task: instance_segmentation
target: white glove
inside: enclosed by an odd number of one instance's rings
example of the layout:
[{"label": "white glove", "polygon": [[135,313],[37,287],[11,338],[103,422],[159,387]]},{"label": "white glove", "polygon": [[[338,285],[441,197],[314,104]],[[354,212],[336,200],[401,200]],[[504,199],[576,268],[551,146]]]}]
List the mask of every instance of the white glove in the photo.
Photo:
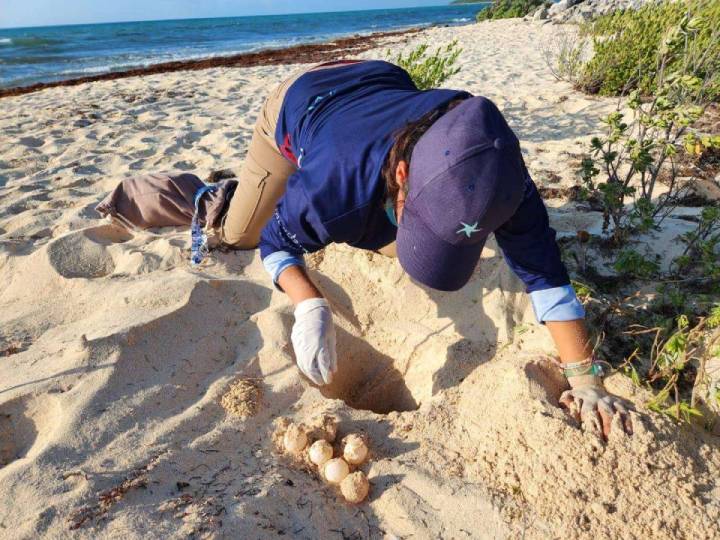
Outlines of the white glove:
[{"label": "white glove", "polygon": [[337,368],[336,337],[331,311],[327,300],[323,298],[312,298],[300,302],[295,309],[295,323],[292,330],[291,337],[298,365],[301,371],[316,384],[321,385],[330,383]]}]

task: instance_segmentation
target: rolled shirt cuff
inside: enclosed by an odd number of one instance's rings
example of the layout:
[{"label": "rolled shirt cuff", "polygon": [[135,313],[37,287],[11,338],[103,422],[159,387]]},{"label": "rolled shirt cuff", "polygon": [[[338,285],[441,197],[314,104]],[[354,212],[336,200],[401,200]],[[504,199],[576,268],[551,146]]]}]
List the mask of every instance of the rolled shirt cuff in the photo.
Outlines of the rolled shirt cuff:
[{"label": "rolled shirt cuff", "polygon": [[572,286],[566,285],[548,289],[540,290],[529,293],[535,314],[537,319],[540,323],[544,323],[548,321],[569,321],[585,318],[585,311],[582,305],[578,299]]},{"label": "rolled shirt cuff", "polygon": [[271,277],[274,284],[278,290],[282,290],[278,284],[278,279],[281,273],[290,266],[297,266],[306,267],[302,256],[297,255],[284,251],[278,251],[272,253],[264,258],[262,262],[266,270]]}]

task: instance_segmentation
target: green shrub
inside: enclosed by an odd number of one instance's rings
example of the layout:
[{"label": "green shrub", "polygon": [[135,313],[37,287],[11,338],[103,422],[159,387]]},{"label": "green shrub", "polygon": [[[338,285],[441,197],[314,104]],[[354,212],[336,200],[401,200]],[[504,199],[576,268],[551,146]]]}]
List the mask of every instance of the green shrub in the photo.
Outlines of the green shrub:
[{"label": "green shrub", "polygon": [[618,256],[614,265],[614,269],[619,273],[624,275],[647,279],[656,276],[660,270],[658,261],[642,255],[635,251],[630,249],[624,249]]},{"label": "green shrub", "polygon": [[[418,46],[406,55],[400,53],[391,61],[408,72],[416,86],[421,90],[436,88],[453,75],[460,71],[460,67],[453,67],[462,51],[458,46],[458,41],[454,40],[443,47],[438,47],[432,55],[428,54],[429,45],[425,43]],[[387,57],[391,58],[391,52],[387,50]]]},{"label": "green shrub", "polygon": [[[688,181],[680,181],[675,157],[682,146],[697,151],[720,146],[718,137],[698,137],[689,129],[702,115],[720,88],[720,46],[716,49],[708,48],[699,37],[709,33],[720,42],[720,27],[711,28],[709,19],[684,15],[677,24],[665,32],[661,47],[655,54],[653,73],[654,95],[648,98],[638,89],[631,91],[627,100],[618,104],[618,109],[603,120],[604,134],[592,138],[590,148],[581,165],[582,195],[600,203],[603,211],[603,231],[608,233],[611,225],[614,244],[621,245],[632,231],[646,231],[659,224],[680,201]],[[661,181],[667,185],[667,191],[657,196],[657,188]]]},{"label": "green shrub", "polygon": [[652,394],[646,405],[650,409],[670,416],[677,420],[709,429],[720,419],[720,401],[716,400],[720,382],[708,369],[711,359],[720,357],[720,305],[715,297],[703,299],[702,295],[687,293],[675,284],[657,287],[658,295],[642,308],[623,292],[620,296],[607,296],[597,291],[582,299],[593,327],[601,330],[597,351],[613,367],[630,378],[634,384],[647,390]]},{"label": "green shrub", "polygon": [[697,274],[709,280],[720,280],[720,207],[708,206],[703,209],[696,229],[681,235],[679,240],[687,246],[682,254],[673,261],[679,275],[689,277]]},{"label": "green shrub", "polygon": [[491,6],[477,13],[476,18],[478,22],[488,20],[522,17],[533,11],[542,5],[550,5],[551,3],[546,0],[496,0]]},{"label": "green shrub", "polygon": [[[637,10],[618,11],[598,18],[582,27],[581,33],[592,42],[593,56],[579,72],[579,83],[584,91],[606,95],[619,95],[637,87],[643,94],[652,94],[657,86],[657,75],[660,70],[659,57],[666,56],[668,42],[677,37],[678,28],[684,23],[691,29],[697,26],[698,30],[690,36],[694,42],[684,48],[706,51],[706,60],[698,64],[693,75],[703,79],[709,76],[717,77],[720,66],[720,40],[717,35],[720,24],[720,3],[715,0],[681,0],[647,4]],[[681,53],[666,59],[665,65],[666,69],[675,70],[687,60]]]},{"label": "green shrub", "polygon": [[647,404],[648,408],[670,416],[679,421],[689,422],[707,420],[711,422],[717,419],[717,414],[711,414],[706,418],[701,404],[709,405],[710,412],[717,409],[717,405],[711,402],[710,396],[702,396],[703,387],[707,386],[708,373],[706,364],[711,357],[717,355],[716,346],[720,338],[720,306],[716,305],[707,317],[700,318],[693,326],[688,316],[682,314],[676,318],[675,328],[671,330],[656,327],[654,345],[650,352],[651,366],[647,377],[652,385],[663,385]]}]

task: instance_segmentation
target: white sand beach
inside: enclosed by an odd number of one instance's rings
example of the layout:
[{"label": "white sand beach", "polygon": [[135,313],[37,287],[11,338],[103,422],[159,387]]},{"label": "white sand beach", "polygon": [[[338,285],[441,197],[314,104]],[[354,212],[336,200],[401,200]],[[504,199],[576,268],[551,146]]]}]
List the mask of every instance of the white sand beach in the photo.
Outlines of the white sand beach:
[{"label": "white sand beach", "polygon": [[[188,231],[126,232],[101,219],[92,208],[124,177],[147,172],[190,171],[204,179],[211,171],[236,167],[242,162],[256,116],[267,92],[300,66],[290,65],[171,73],[57,88],[0,100],[0,528],[0,538],[284,538],[331,539],[544,538],[717,539],[720,520],[720,442],[643,408],[643,393],[618,374],[608,378],[607,387],[636,403],[632,438],[614,429],[607,443],[584,431],[557,405],[565,379],[544,357],[554,352],[549,333],[535,321],[527,296],[491,240],[472,281],[458,293],[433,292],[413,284],[393,258],[336,245],[308,258],[311,273],[333,307],[338,335],[339,379],[323,391],[309,384],[296,368],[290,340],[292,304],[268,279],[257,252],[214,252],[199,269],[190,268]],[[426,30],[361,55],[385,58],[387,48],[460,40],[462,70],[444,84],[494,99],[520,138],[527,165],[538,186],[574,186],[579,157],[615,101],[586,96],[555,80],[543,60],[542,47],[564,26],[507,20]],[[279,416],[306,423],[321,412],[338,416],[340,435],[359,431],[368,435],[373,458],[364,468],[372,485],[368,501],[352,507],[318,478],[276,452],[271,439]],[[557,198],[547,201],[553,225],[561,235],[599,226],[600,216]],[[261,392],[255,414],[242,419],[226,411],[220,400],[241,377],[256,380]],[[689,223],[669,218],[665,224],[676,233]]]}]

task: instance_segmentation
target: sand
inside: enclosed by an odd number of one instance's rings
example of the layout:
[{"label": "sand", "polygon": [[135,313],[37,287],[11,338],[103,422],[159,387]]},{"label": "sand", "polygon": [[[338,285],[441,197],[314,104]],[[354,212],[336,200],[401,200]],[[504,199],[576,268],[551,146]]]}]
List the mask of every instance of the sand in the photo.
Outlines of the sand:
[{"label": "sand", "polygon": [[229,386],[229,390],[221,397],[221,404],[228,414],[236,416],[243,420],[256,414],[262,396],[258,381],[246,379],[240,379]]},{"label": "sand", "polygon": [[[199,269],[188,268],[188,233],[174,230],[129,233],[100,220],[92,209],[123,177],[147,171],[193,171],[202,176],[241,163],[263,95],[298,65],[169,73],[52,89],[0,100],[0,330],[0,537],[5,538],[357,538],[717,538],[720,504],[718,441],[643,409],[645,396],[616,374],[607,385],[636,404],[634,437],[627,438],[614,431],[606,443],[579,428],[557,405],[564,382],[543,358],[554,351],[547,330],[536,324],[526,295],[490,240],[476,275],[459,294],[431,292],[411,283],[394,259],[337,245],[309,258],[311,273],[332,304],[337,325],[340,374],[332,386],[319,391],[296,370],[289,338],[293,319],[290,301],[270,285],[256,252],[216,253]],[[554,80],[543,62],[541,47],[559,27],[513,20],[423,31],[409,40],[443,43],[457,37],[463,47],[462,71],[445,84],[493,98],[519,134],[530,171],[541,187],[573,186],[578,156],[614,102],[584,96]],[[372,461],[366,467],[371,486],[368,501],[355,507],[274,450],[271,437],[277,417],[305,423],[320,413],[338,417],[338,439],[356,431],[371,440]],[[558,198],[547,202],[560,236],[598,226],[599,216]],[[669,218],[664,239],[688,222]],[[248,402],[243,379],[257,386]],[[384,57],[384,46],[361,56]]]}]

